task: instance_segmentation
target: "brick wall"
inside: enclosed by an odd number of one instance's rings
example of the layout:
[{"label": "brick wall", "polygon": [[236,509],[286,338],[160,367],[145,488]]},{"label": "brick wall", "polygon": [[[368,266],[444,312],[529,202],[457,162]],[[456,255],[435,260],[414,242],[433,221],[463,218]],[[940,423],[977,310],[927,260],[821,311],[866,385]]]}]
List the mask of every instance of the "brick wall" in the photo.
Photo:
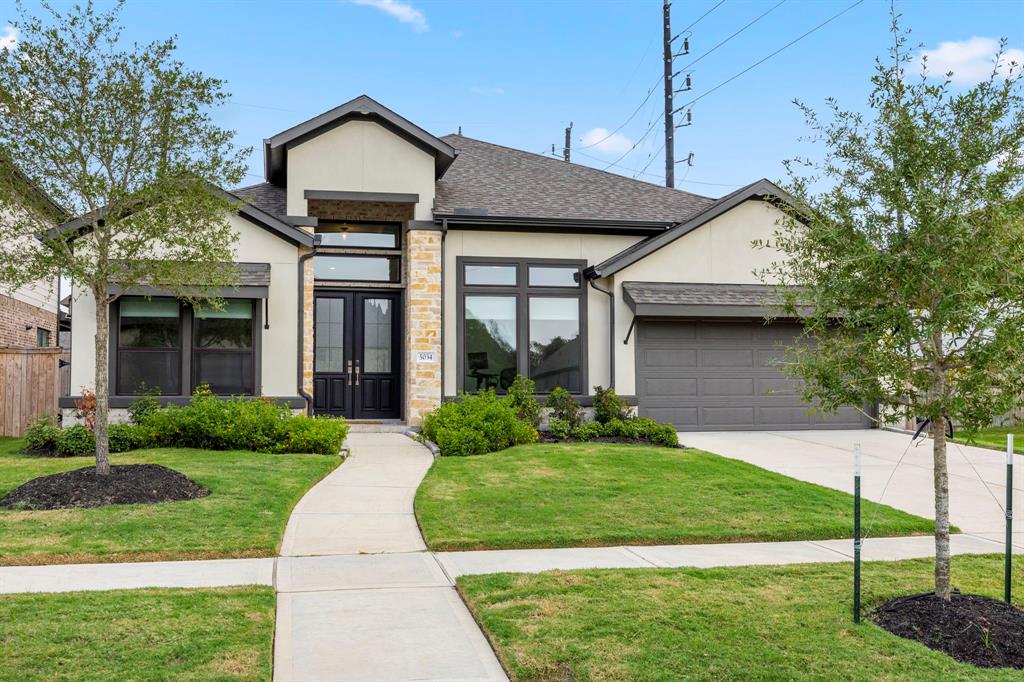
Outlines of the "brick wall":
[{"label": "brick wall", "polygon": [[55,312],[50,312],[5,295],[0,294],[0,346],[24,348],[36,347],[37,343],[36,333],[38,327],[50,331],[50,346],[57,346],[57,316]]},{"label": "brick wall", "polygon": [[[424,414],[440,404],[442,393],[442,384],[440,366],[441,350],[441,232],[429,230],[413,230],[406,233],[406,324],[405,421],[411,425],[420,425]],[[421,353],[433,353],[432,362],[421,358]]]},{"label": "brick wall", "polygon": [[406,203],[329,200],[316,200],[310,199],[308,203],[307,214],[325,220],[366,221],[401,222],[412,220],[414,213],[414,205]]}]

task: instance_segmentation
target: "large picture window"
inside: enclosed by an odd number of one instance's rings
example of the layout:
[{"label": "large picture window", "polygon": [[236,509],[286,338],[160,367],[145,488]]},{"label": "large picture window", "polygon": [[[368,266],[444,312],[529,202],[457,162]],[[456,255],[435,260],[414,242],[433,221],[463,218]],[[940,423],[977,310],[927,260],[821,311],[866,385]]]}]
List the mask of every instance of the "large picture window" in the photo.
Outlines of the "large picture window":
[{"label": "large picture window", "polygon": [[546,393],[559,386],[575,394],[583,393],[586,385],[586,292],[582,285],[582,261],[547,260],[518,260],[459,258],[460,316],[460,389],[471,392],[493,388],[500,392],[506,391],[518,373],[535,380],[537,392]]},{"label": "large picture window", "polygon": [[207,384],[215,394],[252,394],[254,390],[253,323],[253,303],[249,300],[231,300],[224,302],[221,309],[195,309],[193,325],[193,382],[195,386]]},{"label": "large picture window", "polygon": [[216,395],[254,394],[257,389],[257,315],[259,308],[250,299],[228,299],[218,308],[193,308],[173,298],[124,296],[115,305],[116,356],[113,371],[116,395],[137,395],[155,390],[165,396],[189,395],[198,385],[207,384]]},{"label": "large picture window", "polygon": [[119,304],[116,387],[118,395],[131,395],[141,393],[149,389],[157,389],[166,394],[179,394],[181,387],[181,307],[177,300],[161,298],[147,299],[140,297],[124,297]]}]

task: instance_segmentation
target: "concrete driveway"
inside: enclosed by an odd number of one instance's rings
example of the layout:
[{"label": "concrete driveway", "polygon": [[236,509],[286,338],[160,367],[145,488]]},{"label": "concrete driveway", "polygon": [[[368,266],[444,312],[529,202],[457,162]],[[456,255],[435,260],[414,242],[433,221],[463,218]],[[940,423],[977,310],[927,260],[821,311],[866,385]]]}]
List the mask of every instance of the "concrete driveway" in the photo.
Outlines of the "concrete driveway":
[{"label": "concrete driveway", "polygon": [[[682,444],[747,462],[798,479],[849,492],[853,491],[853,445],[859,442],[862,448],[862,493],[867,500],[879,501],[886,480],[893,475],[881,502],[923,517],[934,518],[933,475],[931,440],[919,440],[907,450],[912,438],[909,434],[880,430],[813,430],[803,431],[679,433]],[[991,539],[1003,540],[1005,531],[1004,514],[1001,507],[1005,500],[1005,452],[949,443],[947,456],[950,478],[950,521],[964,532]],[[1024,510],[1024,457],[1015,455],[1014,473],[1015,507]],[[1015,544],[1024,547],[1024,525],[1017,521],[1020,532],[1014,532]]]}]

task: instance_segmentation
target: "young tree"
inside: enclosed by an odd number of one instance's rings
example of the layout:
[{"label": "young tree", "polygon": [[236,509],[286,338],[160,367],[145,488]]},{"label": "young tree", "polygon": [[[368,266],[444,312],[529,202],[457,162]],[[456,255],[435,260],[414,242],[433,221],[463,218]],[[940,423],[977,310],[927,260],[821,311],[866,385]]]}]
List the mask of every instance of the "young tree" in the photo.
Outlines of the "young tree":
[{"label": "young tree", "polygon": [[[11,286],[64,275],[96,301],[95,369],[96,414],[95,425],[97,473],[108,474],[108,311],[117,291],[148,283],[189,299],[203,298],[202,291],[234,283],[233,234],[225,217],[237,202],[215,187],[237,185],[243,174],[244,151],[232,146],[233,133],[221,129],[210,119],[210,109],[226,100],[222,81],[188,69],[174,57],[176,46],[173,38],[143,45],[123,43],[119,21],[120,4],[102,14],[89,3],[63,12],[45,4],[43,17],[32,16],[19,4],[16,45],[0,52],[0,278],[0,283]],[[79,218],[58,230],[46,208],[44,194]],[[26,182],[42,192],[25,192]]]},{"label": "young tree", "polygon": [[841,109],[834,100],[827,101],[830,114],[825,121],[801,103],[814,141],[827,147],[822,161],[797,159],[789,164],[790,188],[798,204],[781,223],[772,241],[786,256],[761,275],[798,288],[785,291],[787,313],[802,316],[806,335],[815,342],[791,349],[789,370],[802,381],[805,400],[818,400],[825,410],[847,405],[878,404],[881,420],[929,418],[934,460],[936,595],[950,600],[949,503],[946,443],[948,419],[969,432],[989,424],[1024,396],[1024,194],[1024,115],[1019,68],[998,55],[989,78],[968,90],[955,89],[949,73],[938,83],[925,73],[910,75],[913,57],[894,11],[891,61],[877,62],[867,116]]}]

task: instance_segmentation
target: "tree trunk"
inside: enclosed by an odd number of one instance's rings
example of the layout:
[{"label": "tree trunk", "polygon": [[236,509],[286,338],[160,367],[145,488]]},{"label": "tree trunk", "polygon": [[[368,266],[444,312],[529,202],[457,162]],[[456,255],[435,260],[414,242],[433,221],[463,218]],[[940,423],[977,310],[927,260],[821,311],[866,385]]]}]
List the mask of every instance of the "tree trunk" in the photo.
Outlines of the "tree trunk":
[{"label": "tree trunk", "polygon": [[110,475],[108,429],[109,385],[108,363],[109,359],[109,309],[107,287],[102,285],[92,288],[96,303],[95,358],[95,426],[94,431],[96,450],[96,470],[98,475]]},{"label": "tree trunk", "polygon": [[931,434],[933,441],[935,512],[935,594],[948,602],[951,598],[951,584],[950,579],[951,571],[949,517],[949,490],[946,451],[946,418],[942,416],[932,419]]}]

